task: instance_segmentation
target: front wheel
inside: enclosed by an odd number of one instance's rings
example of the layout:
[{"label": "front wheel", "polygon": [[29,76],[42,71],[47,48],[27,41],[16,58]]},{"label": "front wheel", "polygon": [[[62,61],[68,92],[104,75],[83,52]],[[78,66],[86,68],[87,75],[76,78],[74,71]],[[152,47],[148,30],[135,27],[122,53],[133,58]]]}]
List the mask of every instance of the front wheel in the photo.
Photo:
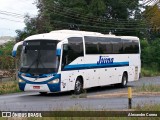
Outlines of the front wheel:
[{"label": "front wheel", "polygon": [[75,94],[79,94],[82,93],[83,89],[83,84],[81,78],[77,78],[76,82],[75,83],[75,91],[74,89]]},{"label": "front wheel", "polygon": [[128,79],[128,77],[126,73],[123,73],[121,85],[120,83],[121,88],[122,87],[127,87]]}]

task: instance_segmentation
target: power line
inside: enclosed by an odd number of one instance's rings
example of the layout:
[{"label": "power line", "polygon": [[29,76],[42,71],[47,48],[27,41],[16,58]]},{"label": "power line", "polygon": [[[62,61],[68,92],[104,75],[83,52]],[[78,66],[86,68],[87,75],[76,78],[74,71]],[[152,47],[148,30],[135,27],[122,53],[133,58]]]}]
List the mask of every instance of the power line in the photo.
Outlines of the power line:
[{"label": "power line", "polygon": [[8,16],[11,16],[15,18],[25,18],[20,16],[19,16],[6,13],[1,13],[0,11],[0,14]]},{"label": "power line", "polygon": [[112,21],[106,22],[108,21],[104,22],[99,22],[101,21],[97,22],[86,19],[79,19],[72,16],[67,15],[63,15],[65,14],[59,12],[55,12],[55,14],[65,17],[69,18],[74,20],[83,21],[87,23],[89,22],[95,24],[99,24],[108,25],[109,27],[109,25],[113,26],[117,26],[117,23],[120,27],[120,25],[125,26],[126,26],[130,27],[128,26],[132,27],[136,25],[136,24],[139,25],[146,25],[146,23],[144,23],[140,22],[140,23],[137,21],[133,21],[130,23],[129,21],[123,22],[116,21]]},{"label": "power line", "polygon": [[[104,21],[100,21],[96,20],[99,18],[94,19],[96,18],[93,19],[84,17],[81,19],[75,17],[75,15],[68,13],[65,12],[65,13],[62,11],[55,11],[57,10],[53,11],[55,14],[65,17],[69,17],[68,18],[80,21],[89,22],[97,24],[98,23],[112,24],[116,24],[114,23],[117,22],[120,24],[126,24],[124,25],[128,24],[127,25],[135,23],[136,24],[135,22],[139,22],[140,21],[127,20],[123,21],[115,20],[108,20],[104,19]],[[141,25],[142,23],[144,21],[141,21]],[[145,24],[144,22],[143,24]]]},{"label": "power line", "polygon": [[19,21],[6,18],[0,17],[0,19],[6,20],[14,22],[23,23],[22,21]]},{"label": "power line", "polygon": [[[0,10],[0,12],[5,14],[12,15],[19,17],[23,17],[24,19],[25,15],[26,14],[22,14],[13,12],[8,11]],[[36,16],[34,14],[30,14],[29,12],[29,15]]]},{"label": "power line", "polygon": [[1,13],[6,13],[18,16],[24,17],[24,15],[17,13],[11,12],[0,10]]},{"label": "power line", "polygon": [[5,28],[1,28],[0,26],[1,31],[2,29],[5,30],[12,31],[16,29]]},{"label": "power line", "polygon": [[[105,27],[95,26],[87,25],[79,24],[75,24],[79,26],[89,27],[100,28],[107,29],[111,29],[124,30],[142,30],[147,28],[124,28],[110,27]],[[54,22],[58,23],[69,24],[67,25],[74,24],[74,23],[63,22],[61,21],[54,20]]]},{"label": "power line", "polygon": [[148,6],[152,4],[153,5],[160,3],[160,0],[143,0],[142,2],[144,6]]}]

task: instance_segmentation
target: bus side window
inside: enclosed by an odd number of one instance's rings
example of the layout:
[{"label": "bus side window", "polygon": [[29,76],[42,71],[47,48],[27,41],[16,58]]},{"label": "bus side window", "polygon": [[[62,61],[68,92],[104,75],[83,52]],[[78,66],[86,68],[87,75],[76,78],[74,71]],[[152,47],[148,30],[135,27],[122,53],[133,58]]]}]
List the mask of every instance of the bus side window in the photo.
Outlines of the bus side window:
[{"label": "bus side window", "polygon": [[83,41],[81,37],[72,37],[68,38],[68,59],[69,57],[68,61],[69,63],[68,64],[72,62],[77,58],[83,56],[84,56],[83,45]]},{"label": "bus side window", "polygon": [[80,37],[71,37],[69,38],[68,39],[68,44],[63,45],[63,49],[62,64],[62,69],[67,65],[74,61],[75,59],[79,57],[84,56],[83,45],[83,39]]}]

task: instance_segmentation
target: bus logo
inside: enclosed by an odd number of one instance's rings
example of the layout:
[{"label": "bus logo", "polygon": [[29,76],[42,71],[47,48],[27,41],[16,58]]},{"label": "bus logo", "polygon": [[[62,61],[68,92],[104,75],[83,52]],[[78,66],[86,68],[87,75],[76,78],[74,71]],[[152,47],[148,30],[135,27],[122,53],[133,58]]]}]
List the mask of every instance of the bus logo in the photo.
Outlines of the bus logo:
[{"label": "bus logo", "polygon": [[100,56],[99,59],[99,61],[97,61],[97,64],[106,64],[113,63],[114,59],[115,58],[108,58],[104,56]]}]

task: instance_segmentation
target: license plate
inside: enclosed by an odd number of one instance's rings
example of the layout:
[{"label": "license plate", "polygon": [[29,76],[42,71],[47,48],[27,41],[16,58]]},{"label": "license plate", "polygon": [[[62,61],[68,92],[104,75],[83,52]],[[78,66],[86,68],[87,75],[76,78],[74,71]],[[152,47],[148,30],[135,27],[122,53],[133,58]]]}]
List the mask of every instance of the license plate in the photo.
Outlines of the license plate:
[{"label": "license plate", "polygon": [[40,89],[40,86],[33,86],[33,89]]}]

